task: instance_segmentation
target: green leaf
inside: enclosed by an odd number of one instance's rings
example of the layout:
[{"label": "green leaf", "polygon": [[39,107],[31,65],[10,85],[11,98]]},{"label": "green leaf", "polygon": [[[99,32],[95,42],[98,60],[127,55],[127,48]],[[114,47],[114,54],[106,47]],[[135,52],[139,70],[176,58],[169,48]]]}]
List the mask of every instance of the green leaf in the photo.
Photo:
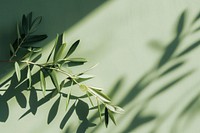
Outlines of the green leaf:
[{"label": "green leaf", "polygon": [[11,43],[10,45],[10,50],[12,53],[13,55],[15,51]]},{"label": "green leaf", "polygon": [[70,100],[71,92],[71,88],[67,96],[66,105],[66,109],[67,111],[68,107]]},{"label": "green leaf", "polygon": [[108,109],[108,114],[111,119],[116,126],[116,122],[114,117],[111,111],[109,110]]},{"label": "green leaf", "polygon": [[38,42],[43,40],[47,38],[47,35],[45,34],[43,35],[32,35],[27,38],[24,44],[26,46],[31,44],[32,43]]},{"label": "green leaf", "polygon": [[82,75],[78,75],[77,78],[79,80],[86,80],[94,78],[94,76],[92,75],[84,74],[80,74]]},{"label": "green leaf", "polygon": [[79,44],[80,40],[77,40],[70,48],[65,57],[66,58],[70,56],[76,49]]},{"label": "green leaf", "polygon": [[28,87],[30,90],[32,83],[32,79],[30,67],[28,64],[27,69],[28,67],[27,72],[27,78],[29,82],[28,83]]},{"label": "green leaf", "polygon": [[103,91],[103,89],[101,88],[90,86],[88,87],[96,90],[99,91]]},{"label": "green leaf", "polygon": [[[62,44],[62,40],[63,34],[59,35],[57,35],[55,42],[54,56],[53,59],[55,63],[56,61],[56,56],[59,50],[63,43]],[[65,45],[66,45],[66,44],[65,43]],[[61,50],[62,50],[62,49],[61,48]]]},{"label": "green leaf", "polygon": [[32,12],[30,12],[27,16],[27,22],[29,31],[31,29],[32,17]]},{"label": "green leaf", "polygon": [[49,54],[49,55],[46,62],[48,62],[51,57],[52,54],[56,47],[59,35],[57,33],[57,35],[54,46],[53,47],[50,53]]},{"label": "green leaf", "polygon": [[100,121],[102,121],[101,113],[101,109],[100,104],[98,99],[96,98],[98,109]]},{"label": "green leaf", "polygon": [[108,103],[111,102],[111,99],[107,96],[101,92],[97,90],[90,88],[89,87],[88,92],[89,92],[97,97],[104,102]]},{"label": "green leaf", "polygon": [[46,83],[43,72],[42,71],[41,69],[40,72],[40,85],[42,89],[44,97],[45,96],[46,88]]},{"label": "green leaf", "polygon": [[88,92],[86,92],[88,98],[92,106],[94,107],[94,105],[92,101]]},{"label": "green leaf", "polygon": [[67,45],[66,43],[65,43],[61,45],[59,49],[55,55],[54,60],[54,62],[56,62],[61,58],[64,51]]},{"label": "green leaf", "polygon": [[16,75],[19,82],[21,79],[21,73],[19,65],[16,61],[15,63],[15,67]]},{"label": "green leaf", "polygon": [[24,34],[27,34],[28,32],[28,24],[27,19],[25,15],[23,15],[22,20],[22,28],[24,32]]},{"label": "green leaf", "polygon": [[84,63],[88,61],[84,58],[67,58],[66,61],[80,63]]},{"label": "green leaf", "polygon": [[36,18],[35,18],[32,23],[31,25],[30,32],[32,33],[36,31],[38,27],[42,20],[42,17],[40,16]]},{"label": "green leaf", "polygon": [[104,105],[106,106],[106,108],[113,112],[121,114],[124,113],[124,110],[121,108],[120,107],[108,104]]},{"label": "green leaf", "polygon": [[20,30],[19,28],[19,24],[17,22],[17,33],[18,41],[21,37]]},{"label": "green leaf", "polygon": [[53,69],[51,73],[50,72],[50,77],[52,81],[52,82],[56,88],[59,93],[60,91],[60,87],[58,83],[58,82],[55,71]]},{"label": "green leaf", "polygon": [[64,86],[66,82],[66,80],[63,80],[60,84],[60,89],[61,91]]},{"label": "green leaf", "polygon": [[105,120],[105,126],[107,127],[109,123],[109,119],[108,110],[106,107],[105,110],[104,114]]}]

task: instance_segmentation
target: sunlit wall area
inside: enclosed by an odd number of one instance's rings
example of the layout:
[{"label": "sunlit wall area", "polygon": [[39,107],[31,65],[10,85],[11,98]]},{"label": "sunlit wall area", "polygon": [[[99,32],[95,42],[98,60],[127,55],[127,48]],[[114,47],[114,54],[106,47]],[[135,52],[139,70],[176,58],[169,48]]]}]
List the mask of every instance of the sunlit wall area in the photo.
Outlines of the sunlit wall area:
[{"label": "sunlit wall area", "polygon": [[[61,131],[60,124],[67,112],[65,109],[65,101],[62,101],[56,118],[48,126],[47,121],[49,110],[56,99],[52,100],[46,104],[40,107],[35,115],[30,114],[19,120],[17,119],[26,111],[18,106],[14,97],[9,103],[9,119],[4,123],[0,123],[0,130],[7,132],[12,132],[14,128],[16,132],[27,133],[32,133],[39,132],[44,133],[59,132],[63,133],[72,132],[79,132],[83,131],[87,128],[86,132],[92,132],[103,133],[101,132],[132,133],[178,133],[195,133],[200,131],[198,124],[200,120],[198,107],[199,103],[199,77],[200,75],[198,57],[200,56],[199,52],[200,20],[199,9],[200,1],[196,0],[164,0],[166,1],[154,0],[149,1],[143,0],[104,0],[106,1],[78,0],[43,1],[36,5],[37,1],[31,2],[20,0],[16,7],[14,3],[6,2],[0,4],[1,15],[5,18],[0,23],[0,30],[2,31],[0,37],[0,50],[5,52],[0,53],[2,59],[7,58],[9,47],[5,47],[4,44],[8,44],[13,40],[15,31],[13,30],[16,20],[20,20],[22,14],[32,11],[36,15],[42,15],[44,20],[38,33],[45,33],[50,37],[39,45],[44,46],[43,56],[48,56],[48,52],[54,44],[56,34],[64,33],[64,39],[68,45],[73,44],[76,40],[80,39],[80,44],[74,56],[86,57],[89,62],[86,65],[78,67],[73,70],[79,72],[97,64],[99,64],[87,74],[92,74],[96,77],[86,82],[87,84],[101,87],[112,99],[113,103],[125,109],[124,114],[115,114],[117,126],[110,120],[107,129],[104,123],[100,123],[99,119],[94,116],[95,110],[89,115],[88,119],[91,123],[83,125],[74,112]],[[80,95],[81,91],[72,93]],[[16,12],[5,12],[11,10]],[[95,127],[92,123],[98,124]],[[76,87],[74,90],[80,91]],[[42,58],[41,62],[46,59]]]}]

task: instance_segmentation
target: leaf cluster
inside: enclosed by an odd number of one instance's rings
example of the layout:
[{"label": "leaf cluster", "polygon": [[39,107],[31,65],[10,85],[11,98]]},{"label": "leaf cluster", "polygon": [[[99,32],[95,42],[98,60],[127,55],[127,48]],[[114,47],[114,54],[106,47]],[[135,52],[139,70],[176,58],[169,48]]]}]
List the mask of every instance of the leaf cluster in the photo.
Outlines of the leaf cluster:
[{"label": "leaf cluster", "polygon": [[[82,65],[88,61],[86,59],[81,57],[73,58],[71,56],[76,50],[80,44],[80,40],[75,41],[72,45],[68,47],[67,43],[63,42],[63,34],[57,35],[55,42],[47,57],[46,56],[46,61],[42,63],[38,63],[31,58],[34,53],[38,53],[42,52],[41,47],[36,47],[32,44],[43,40],[48,36],[44,35],[32,35],[37,29],[42,20],[42,17],[37,17],[32,20],[32,13],[29,13],[27,16],[23,15],[22,20],[22,26],[17,25],[17,38],[15,42],[11,45],[10,49],[12,53],[10,60],[16,62],[14,63],[17,80],[19,81],[19,85],[15,88],[17,88],[26,81],[28,85],[26,90],[30,91],[30,99],[34,99],[35,104],[30,103],[30,110],[34,115],[38,108],[34,106],[38,104],[37,91],[41,91],[43,93],[44,99],[48,97],[49,100],[53,98],[58,95],[60,96],[55,102],[50,110],[48,120],[48,124],[54,119],[58,111],[60,101],[61,97],[66,99],[66,111],[72,98],[80,101],[81,98],[72,95],[72,87],[69,87],[74,85],[78,87],[89,100],[92,106],[98,110],[100,119],[100,121],[103,114],[105,117],[105,124],[107,128],[109,117],[115,125],[116,123],[113,113],[123,113],[124,110],[121,108],[112,104],[110,99],[107,95],[103,93],[103,89],[96,87],[91,86],[81,83],[94,77],[86,74],[85,73],[89,70],[93,68],[93,67],[83,72],[76,74],[67,71],[72,67]],[[32,71],[33,66],[38,70],[39,75],[40,89],[35,89],[34,84],[32,79],[33,75]],[[24,49],[27,51],[26,54],[21,57],[18,56],[17,60],[12,59],[17,56],[19,49]],[[48,89],[46,79],[49,77],[54,87],[53,89]],[[24,70],[27,72],[26,76],[24,80],[22,80],[21,71]],[[63,78],[62,80],[58,79],[58,74],[61,74]],[[67,94],[66,92],[66,88],[70,88]],[[92,96],[96,101],[94,105],[94,100],[92,100]],[[26,65],[25,67],[22,67],[22,63]],[[25,116],[28,113],[25,113],[21,118]],[[104,113],[102,112],[102,108],[104,108]],[[80,102],[76,103],[80,105]],[[78,106],[77,104],[73,106]],[[89,113],[89,107],[88,110]]]}]

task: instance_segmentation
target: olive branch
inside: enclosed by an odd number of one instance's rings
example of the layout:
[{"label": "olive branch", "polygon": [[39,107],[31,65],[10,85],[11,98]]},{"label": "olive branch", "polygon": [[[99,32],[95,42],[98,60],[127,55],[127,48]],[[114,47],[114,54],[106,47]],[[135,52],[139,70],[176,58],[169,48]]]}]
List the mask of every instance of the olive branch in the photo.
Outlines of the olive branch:
[{"label": "olive branch", "polygon": [[[28,86],[26,90],[35,91],[41,91],[44,97],[50,94],[52,98],[59,94],[59,100],[61,96],[66,97],[66,111],[70,102],[72,90],[71,87],[67,93],[63,91],[63,90],[70,86],[75,85],[82,91],[85,96],[87,96],[91,104],[94,108],[98,110],[100,121],[103,114],[105,118],[105,124],[107,128],[109,121],[109,117],[115,125],[116,123],[113,113],[122,113],[125,111],[118,106],[112,104],[110,99],[107,95],[103,93],[103,89],[97,87],[89,86],[81,82],[94,78],[92,76],[84,74],[96,66],[94,66],[83,72],[77,74],[73,74],[73,72],[68,72],[67,70],[71,66],[76,66],[85,64],[88,61],[84,58],[71,58],[71,56],[75,51],[80,43],[80,40],[78,40],[71,45],[68,50],[67,43],[63,42],[63,34],[57,35],[54,45],[49,54],[45,62],[41,63],[37,63],[34,59],[35,54],[41,54],[43,48],[34,46],[34,44],[43,40],[47,38],[47,35],[43,34],[44,35],[36,35],[34,34],[40,24],[43,18],[40,16],[33,19],[32,12],[27,15],[23,15],[21,25],[17,23],[17,38],[12,45],[10,43],[10,59],[7,61],[0,61],[3,62],[7,62],[14,63],[15,71],[16,76],[19,83],[15,88],[17,88],[25,82],[28,82]],[[33,87],[32,78],[33,77],[32,72],[33,67],[36,68],[39,73],[40,81],[40,89],[36,89]],[[47,89],[46,85],[47,83],[46,78],[50,77],[51,81],[55,88],[56,89]],[[22,70],[27,70],[26,78],[22,81]],[[64,78],[60,81],[58,78],[58,74],[61,74]],[[96,105],[94,104],[94,100],[90,97],[94,97]],[[79,100],[80,100],[80,97],[75,97]],[[102,106],[104,110],[104,114],[102,110]],[[47,123],[49,123],[53,120],[49,120],[51,121]]]}]

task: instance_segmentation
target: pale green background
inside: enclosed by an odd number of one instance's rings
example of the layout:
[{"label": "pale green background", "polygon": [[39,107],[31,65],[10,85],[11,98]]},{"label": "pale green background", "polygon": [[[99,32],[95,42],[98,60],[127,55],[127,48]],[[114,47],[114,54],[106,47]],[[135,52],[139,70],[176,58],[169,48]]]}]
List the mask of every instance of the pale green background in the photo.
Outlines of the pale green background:
[{"label": "pale green background", "polygon": [[[84,69],[97,63],[100,63],[97,67],[89,73],[97,76],[87,84],[103,87],[108,94],[112,87],[120,78],[124,77],[124,82],[116,96],[113,100],[116,105],[122,99],[140,77],[154,66],[157,61],[162,54],[162,50],[155,49],[149,44],[156,41],[164,47],[174,36],[174,31],[175,25],[180,14],[186,9],[188,10],[188,22],[199,12],[200,0],[106,0],[60,0],[56,1],[52,0],[36,0],[32,1],[18,0],[0,0],[0,15],[1,19],[0,24],[0,59],[8,58],[9,50],[8,44],[14,40],[15,36],[15,29],[16,20],[20,21],[22,14],[33,11],[34,15],[43,15],[43,21],[38,33],[46,33],[50,37],[44,42],[46,51],[50,48],[57,33],[65,32],[65,41],[71,44],[78,39],[82,40],[76,54],[88,58],[89,62]],[[137,101],[142,99],[157,87],[161,86],[167,81],[174,78],[175,76],[192,68],[197,69],[197,71],[186,79],[174,86],[172,90],[165,93],[152,101],[147,112],[156,112],[161,115],[174,106],[172,106],[176,101],[182,97],[181,102],[177,103],[175,111],[158,132],[161,133],[169,133],[170,124],[179,109],[183,106],[185,101],[196,92],[194,91],[183,97],[181,96],[189,90],[198,88],[199,78],[200,74],[198,68],[199,68],[199,49],[197,49],[186,57],[188,63],[181,70],[169,75],[150,86],[140,97],[123,108],[128,111],[122,115],[116,115],[118,125],[114,126],[111,122],[109,128],[105,128],[104,124],[95,132],[102,133],[106,133],[113,132],[118,133],[122,132],[130,122],[136,107],[132,107]],[[37,114],[34,116],[30,114],[25,117],[21,120],[17,119],[26,111],[19,107],[13,98],[9,103],[10,110],[8,120],[4,123],[0,123],[0,131],[6,133],[18,132],[19,133],[50,133],[65,132],[59,129],[59,125],[65,113],[64,109],[65,107],[61,107],[55,120],[49,125],[46,124],[49,109],[56,99],[39,108]],[[192,122],[179,132],[186,133],[196,133],[200,132],[199,122],[200,117],[195,117]],[[71,127],[74,132],[80,123],[75,114],[66,125]],[[152,126],[158,123],[151,123],[134,130],[135,133],[148,133]],[[199,34],[195,34],[185,41],[188,42],[193,42],[198,39]],[[1,69],[6,70],[4,64],[1,64]],[[188,43],[184,43],[181,47],[186,47]],[[65,105],[63,100],[63,106]]]}]

